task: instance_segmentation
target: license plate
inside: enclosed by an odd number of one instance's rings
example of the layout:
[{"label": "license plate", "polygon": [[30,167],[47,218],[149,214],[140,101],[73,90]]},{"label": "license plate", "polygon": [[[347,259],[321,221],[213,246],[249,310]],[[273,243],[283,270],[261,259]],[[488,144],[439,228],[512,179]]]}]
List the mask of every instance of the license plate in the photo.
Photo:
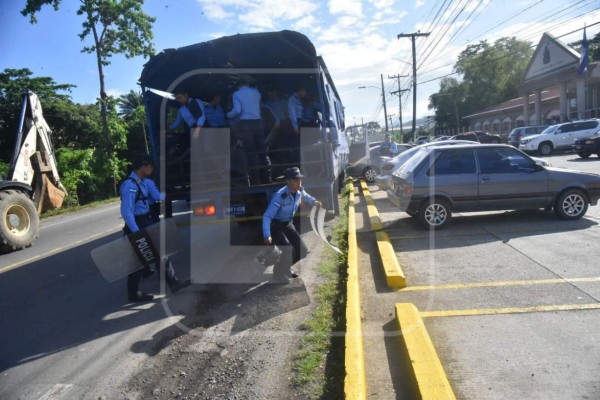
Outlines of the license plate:
[{"label": "license plate", "polygon": [[241,215],[245,215],[246,211],[245,206],[244,204],[236,204],[230,206],[225,209],[225,213],[229,215],[234,215],[238,216]]}]

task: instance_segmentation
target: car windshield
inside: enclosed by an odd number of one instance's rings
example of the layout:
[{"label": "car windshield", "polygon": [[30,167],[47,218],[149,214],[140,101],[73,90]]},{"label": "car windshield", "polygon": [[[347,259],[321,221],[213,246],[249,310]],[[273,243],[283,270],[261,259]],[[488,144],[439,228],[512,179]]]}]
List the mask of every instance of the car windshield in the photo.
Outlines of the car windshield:
[{"label": "car windshield", "polygon": [[393,158],[392,161],[398,165],[402,165],[403,164],[415,154],[421,148],[410,148]]},{"label": "car windshield", "polygon": [[559,126],[557,125],[552,125],[542,131],[541,134],[553,134]]},{"label": "car windshield", "polygon": [[[431,153],[425,148],[418,148],[414,155],[404,162],[400,168],[396,173],[401,173],[410,171],[414,169],[422,160],[425,157]],[[405,152],[404,155],[409,152]]]}]

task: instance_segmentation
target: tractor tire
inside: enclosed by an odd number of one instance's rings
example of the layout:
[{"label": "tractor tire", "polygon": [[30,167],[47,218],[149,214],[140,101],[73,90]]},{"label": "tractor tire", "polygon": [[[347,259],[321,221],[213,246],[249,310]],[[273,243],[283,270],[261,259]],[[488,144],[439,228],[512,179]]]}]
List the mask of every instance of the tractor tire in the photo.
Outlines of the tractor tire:
[{"label": "tractor tire", "polygon": [[4,251],[17,250],[31,246],[39,234],[39,217],[35,206],[33,202],[25,193],[13,190],[8,190],[0,192],[0,246]]}]

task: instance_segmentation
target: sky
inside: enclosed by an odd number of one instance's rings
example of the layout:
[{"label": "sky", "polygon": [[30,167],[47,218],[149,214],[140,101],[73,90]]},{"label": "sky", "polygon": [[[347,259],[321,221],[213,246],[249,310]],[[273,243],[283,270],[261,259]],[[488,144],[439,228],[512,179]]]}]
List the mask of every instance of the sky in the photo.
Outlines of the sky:
[{"label": "sky", "polygon": [[[296,0],[292,1],[270,0],[146,0],[143,10],[156,19],[153,27],[155,51],[184,46],[231,34],[289,29],[303,33],[314,43],[318,53],[323,56],[344,103],[347,126],[369,121],[383,122],[380,74],[383,74],[388,110],[394,126],[398,125],[399,108],[397,96],[389,94],[397,89],[397,80],[387,78],[394,75],[412,75],[411,39],[397,37],[398,33],[431,32],[429,37],[416,39],[417,71],[417,119],[433,113],[427,108],[429,96],[439,90],[439,78],[450,73],[459,53],[468,45],[484,40],[491,42],[501,37],[512,36],[529,41],[535,46],[545,31],[558,37],[576,30],[580,30],[559,39],[566,43],[581,40],[583,24],[591,25],[600,21],[600,3],[596,0],[447,0]],[[80,52],[92,39],[82,42],[79,37],[83,17],[76,15],[80,0],[62,0],[58,12],[48,5],[37,15],[38,23],[33,25],[19,13],[26,0],[0,0],[0,69],[28,67],[37,76],[50,76],[58,83],[69,83],[78,86],[71,92],[72,100],[82,103],[93,103],[99,95],[98,74],[94,55]],[[137,82],[146,60],[141,57],[128,59],[118,54],[104,71],[108,94],[117,96],[139,88]],[[405,126],[412,118],[412,92],[406,92],[402,100],[402,114]],[[599,24],[587,28],[588,39],[600,31]],[[401,89],[411,88],[411,77],[401,78]]]}]

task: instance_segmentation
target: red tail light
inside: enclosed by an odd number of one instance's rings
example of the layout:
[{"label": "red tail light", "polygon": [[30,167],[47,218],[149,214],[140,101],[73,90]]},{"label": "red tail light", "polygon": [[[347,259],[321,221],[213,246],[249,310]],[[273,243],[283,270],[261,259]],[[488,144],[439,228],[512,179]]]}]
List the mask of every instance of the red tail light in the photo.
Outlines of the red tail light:
[{"label": "red tail light", "polygon": [[210,205],[205,207],[205,215],[208,216],[214,216],[216,213],[216,208],[214,205]]},{"label": "red tail light", "polygon": [[402,190],[403,194],[407,196],[411,196],[413,193],[413,189],[412,185],[403,185]]},{"label": "red tail light", "polygon": [[194,216],[200,217],[207,216],[212,216],[216,215],[216,207],[212,201],[202,201],[196,204],[195,204],[193,208],[193,212]]},{"label": "red tail light", "polygon": [[393,169],[393,164],[386,163],[383,167],[382,170],[385,171],[389,171]]}]

